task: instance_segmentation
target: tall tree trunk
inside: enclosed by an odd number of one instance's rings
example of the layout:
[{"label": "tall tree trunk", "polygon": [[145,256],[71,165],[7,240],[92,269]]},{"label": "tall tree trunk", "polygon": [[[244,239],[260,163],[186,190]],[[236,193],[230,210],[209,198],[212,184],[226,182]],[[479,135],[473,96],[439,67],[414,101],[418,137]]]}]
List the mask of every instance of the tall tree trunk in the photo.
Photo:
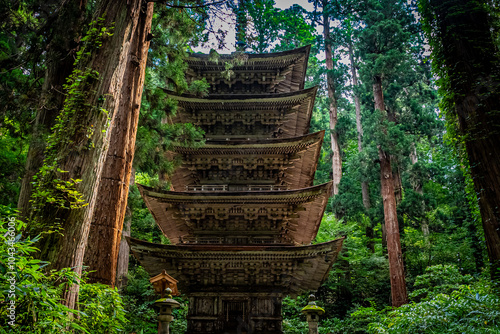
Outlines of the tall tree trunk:
[{"label": "tall tree trunk", "polygon": [[[142,89],[140,77],[145,73],[138,70],[146,60],[142,58],[141,46],[147,50],[146,32],[151,20],[153,4],[137,0],[124,1],[102,0],[96,4],[95,17],[104,17],[102,24],[106,27],[113,27],[113,35],[104,40],[99,49],[94,49],[88,59],[77,66],[82,69],[90,68],[99,73],[99,77],[86,92],[87,96],[80,109],[72,118],[76,121],[84,119],[84,124],[78,124],[94,130],[90,136],[92,146],[83,148],[80,142],[64,140],[60,146],[59,168],[66,171],[65,175],[67,179],[82,179],[75,189],[84,196],[88,205],[83,208],[62,210],[58,207],[47,205],[47,216],[41,217],[49,221],[42,222],[49,226],[53,223],[52,219],[59,219],[63,234],[54,233],[44,240],[44,247],[41,251],[41,257],[51,262],[54,269],[72,267],[79,276],[82,271],[83,261],[93,214],[98,205],[100,181],[108,151],[108,147],[114,127],[123,126],[120,110],[128,108],[128,112],[136,112],[140,105],[131,103]],[[78,295],[79,286],[75,284],[65,292],[64,300],[67,307],[74,308]],[[108,112],[96,112],[95,105]]]},{"label": "tall tree trunk", "polygon": [[[351,41],[348,46],[348,50],[351,70],[351,74],[353,82],[353,92],[355,105],[358,146],[358,152],[361,153],[363,149],[362,146],[363,130],[361,120],[361,110],[359,94],[357,90],[358,88],[358,80],[355,61],[354,59],[353,46]],[[371,206],[368,182],[362,179],[361,184],[362,198],[363,204],[367,212]],[[373,223],[371,219],[370,220],[365,233],[369,241],[367,246],[373,254],[375,251],[375,244],[373,240],[374,234]]]},{"label": "tall tree trunk", "polygon": [[[402,201],[402,197],[403,191],[401,175],[399,163],[397,157],[391,156],[391,164],[393,167],[393,175],[395,194],[396,204],[399,205]],[[398,120],[395,112],[386,106],[387,118],[390,122],[397,124]]]},{"label": "tall tree trunk", "polygon": [[[40,105],[35,120],[26,162],[25,172],[22,182],[17,206],[20,213],[21,219],[25,220],[30,211],[30,200],[33,188],[33,177],[39,170],[43,164],[46,137],[54,124],[56,118],[62,108],[65,97],[63,86],[66,82],[66,78],[70,75],[74,67],[74,60],[77,46],[80,38],[85,16],[86,0],[62,1],[57,18],[51,23],[52,33],[52,38],[47,47],[46,58],[46,69],[40,97]],[[73,23],[69,26],[67,22]]]},{"label": "tall tree trunk", "polygon": [[500,72],[498,52],[491,30],[490,21],[489,2],[480,0],[428,0],[430,12],[427,18],[435,29],[430,37],[441,46],[435,52],[439,52],[440,68],[448,78],[449,96],[453,99],[455,116],[458,120],[460,131],[463,137],[471,169],[471,173],[478,199],[491,268],[492,279],[500,281],[500,115]]},{"label": "tall tree trunk", "polygon": [[133,37],[129,42],[129,51],[130,61],[126,64],[125,75],[123,79],[123,96],[117,108],[111,131],[111,137],[98,191],[96,197],[99,204],[93,215],[89,236],[89,241],[85,255],[84,262],[91,272],[89,276],[89,282],[98,282],[113,286],[115,282],[116,269],[120,245],[121,233],[126,210],[132,165],[135,149],[135,143],[143,88],[146,63],[149,46],[148,35],[151,29],[153,7],[151,4],[144,13],[138,13],[137,23],[133,27]]},{"label": "tall tree trunk", "polygon": [[[392,305],[398,307],[409,302],[406,287],[404,269],[397,216],[396,201],[394,191],[394,183],[390,155],[379,146],[381,189],[383,201],[385,224],[387,232],[387,246],[389,261],[390,279],[391,285]],[[381,77],[375,77],[373,87],[375,105],[375,109],[380,111],[381,113],[385,113],[385,107],[381,81]]]},{"label": "tall tree trunk", "polygon": [[337,111],[338,111],[336,98],[335,95],[335,83],[333,71],[334,67],[333,62],[333,57],[332,42],[330,32],[330,19],[327,7],[328,7],[328,1],[323,0],[323,35],[325,43],[325,59],[327,71],[327,85],[329,101],[329,109],[331,145],[333,154],[332,159],[332,164],[333,184],[332,193],[334,196],[338,194],[340,181],[342,176],[342,162],[340,154],[340,149],[338,137],[338,133],[336,131],[336,127],[338,119]]}]

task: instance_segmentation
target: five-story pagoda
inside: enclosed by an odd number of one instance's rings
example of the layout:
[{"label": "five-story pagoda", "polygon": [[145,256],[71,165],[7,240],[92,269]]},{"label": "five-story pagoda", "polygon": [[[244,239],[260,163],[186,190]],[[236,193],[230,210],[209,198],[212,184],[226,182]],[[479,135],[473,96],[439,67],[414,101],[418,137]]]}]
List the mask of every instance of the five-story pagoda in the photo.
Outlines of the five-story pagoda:
[{"label": "five-story pagoda", "polygon": [[176,147],[171,156],[180,156],[183,162],[172,178],[173,191],[159,191],[139,185],[142,196],[160,228],[173,245],[160,245],[129,238],[132,252],[151,275],[156,275],[165,270],[179,281],[179,289],[189,297],[188,334],[243,333],[281,333],[281,302],[285,295],[294,295],[319,288],[340,251],[343,239],[312,245],[311,241],[315,238],[331,191],[331,183],[313,186],[313,180],[323,138],[324,132],[307,134],[317,88],[303,89],[309,46],[293,50],[270,54],[249,54],[244,64],[235,66],[229,79],[223,76],[224,62],[211,62],[206,55],[192,55],[188,60],[188,80],[205,78],[210,84],[210,95],[205,98],[168,94],[179,103],[175,122],[190,122],[202,128],[206,134],[206,145],[197,149]]}]

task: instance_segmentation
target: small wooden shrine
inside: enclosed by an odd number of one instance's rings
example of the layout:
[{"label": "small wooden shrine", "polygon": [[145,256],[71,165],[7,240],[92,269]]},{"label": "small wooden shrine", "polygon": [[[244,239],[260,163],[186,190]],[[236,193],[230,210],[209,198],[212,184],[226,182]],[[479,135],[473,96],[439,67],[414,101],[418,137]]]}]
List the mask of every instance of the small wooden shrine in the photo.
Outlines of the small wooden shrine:
[{"label": "small wooden shrine", "polygon": [[313,245],[331,190],[331,183],[312,186],[324,132],[308,133],[314,100],[317,88],[303,89],[309,46],[294,50],[271,54],[249,54],[244,64],[234,67],[231,79],[223,78],[224,58],[217,63],[210,61],[207,55],[192,55],[188,60],[188,80],[205,78],[210,84],[210,95],[204,98],[169,93],[169,97],[178,101],[179,108],[174,122],[190,122],[202,128],[206,134],[206,145],[200,148],[175,147],[169,157],[180,157],[183,163],[172,178],[173,191],[159,191],[139,184],[141,194],[158,225],[173,245],[160,245],[129,238],[131,250],[152,277],[165,271],[178,281],[178,289],[189,297],[188,326],[187,334],[255,333],[282,334],[281,306],[283,297],[317,289],[325,279],[341,248],[343,239]]}]

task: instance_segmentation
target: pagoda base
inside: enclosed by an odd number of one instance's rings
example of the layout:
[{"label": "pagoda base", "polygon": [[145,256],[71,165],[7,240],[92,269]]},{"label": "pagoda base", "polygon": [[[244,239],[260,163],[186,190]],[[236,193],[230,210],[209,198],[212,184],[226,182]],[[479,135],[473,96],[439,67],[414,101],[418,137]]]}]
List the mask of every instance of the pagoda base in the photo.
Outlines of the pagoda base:
[{"label": "pagoda base", "polygon": [[283,294],[279,292],[269,293],[231,293],[198,292],[189,294],[189,307],[187,319],[188,325],[186,334],[282,334],[282,321],[281,310]]}]

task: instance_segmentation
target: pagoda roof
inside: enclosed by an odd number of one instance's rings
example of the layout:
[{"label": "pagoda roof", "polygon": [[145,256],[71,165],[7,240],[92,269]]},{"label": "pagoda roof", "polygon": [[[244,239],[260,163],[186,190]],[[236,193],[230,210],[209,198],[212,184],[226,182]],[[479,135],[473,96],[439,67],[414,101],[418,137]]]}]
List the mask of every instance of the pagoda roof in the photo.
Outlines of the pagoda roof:
[{"label": "pagoda roof", "polygon": [[198,148],[179,146],[175,146],[174,151],[181,153],[186,153],[192,155],[203,155],[207,153],[238,154],[243,150],[248,150],[256,154],[277,153],[282,153],[291,154],[303,149],[312,144],[316,144],[324,138],[325,129],[317,132],[301,136],[288,138],[270,139],[236,140],[217,140],[209,141],[203,146]]},{"label": "pagoda roof", "polygon": [[[190,95],[178,95],[167,91],[168,97],[178,101],[179,108],[176,115],[170,119],[175,123],[192,123],[202,127],[207,123],[219,122],[225,125],[231,125],[239,121],[248,123],[269,118],[268,122],[275,122],[283,132],[279,137],[292,137],[306,134],[309,128],[314,102],[318,86],[307,89],[289,93],[267,94],[214,94],[204,98],[194,97]],[[281,119],[273,115],[285,113]],[[267,137],[272,138],[273,133],[269,133]]]},{"label": "pagoda roof", "polygon": [[[331,192],[332,182],[321,185],[295,190],[254,191],[244,192],[192,192],[158,191],[142,185],[137,185],[146,204],[163,233],[172,243],[177,244],[192,237],[195,222],[190,221],[192,216],[197,217],[204,215],[231,222],[235,220],[233,216],[238,215],[247,220],[254,219],[281,220],[283,225],[276,228],[284,228],[287,236],[294,244],[308,244],[315,238]],[[243,230],[242,233],[251,233]],[[220,235],[225,234],[221,230]]]},{"label": "pagoda roof", "polygon": [[151,276],[156,275],[166,270],[179,281],[178,285],[181,292],[187,293],[198,290],[203,291],[210,287],[210,291],[230,291],[235,288],[239,291],[246,288],[250,291],[257,286],[261,291],[267,287],[295,296],[306,291],[317,290],[327,277],[329,270],[340,252],[344,238],[340,238],[329,242],[305,246],[260,246],[168,245],[155,244],[127,237],[132,253]]},{"label": "pagoda roof", "polygon": [[[251,74],[253,78],[259,79],[261,84],[265,82],[266,85],[270,85],[271,91],[276,93],[303,90],[307,66],[311,45],[281,52],[256,54],[247,54],[248,58],[241,64],[234,65],[231,69],[236,75],[233,79],[245,81],[246,77],[239,77],[238,74],[245,73]],[[205,77],[209,83],[218,83],[225,82],[229,84],[231,81],[222,77],[222,72],[225,71],[225,61],[229,61],[234,58],[232,54],[227,55],[221,54],[218,62],[210,61],[210,55],[206,54],[190,54],[186,61],[189,68],[188,73],[188,77],[199,79]],[[270,81],[266,81],[266,77],[261,77],[255,74],[272,72],[277,75]]]},{"label": "pagoda roof", "polygon": [[215,166],[224,165],[224,169],[229,171],[236,166],[248,165],[248,169],[261,164],[271,166],[267,168],[278,168],[285,173],[283,179],[290,189],[295,189],[312,186],[317,163],[320,153],[325,131],[320,131],[315,133],[297,137],[288,138],[249,140],[209,141],[201,148],[188,148],[180,146],[174,147],[175,153],[183,155],[183,165],[176,169],[172,178],[172,184],[175,190],[184,190],[186,186],[198,184],[203,180],[198,179],[198,175],[193,169],[197,171]]}]

